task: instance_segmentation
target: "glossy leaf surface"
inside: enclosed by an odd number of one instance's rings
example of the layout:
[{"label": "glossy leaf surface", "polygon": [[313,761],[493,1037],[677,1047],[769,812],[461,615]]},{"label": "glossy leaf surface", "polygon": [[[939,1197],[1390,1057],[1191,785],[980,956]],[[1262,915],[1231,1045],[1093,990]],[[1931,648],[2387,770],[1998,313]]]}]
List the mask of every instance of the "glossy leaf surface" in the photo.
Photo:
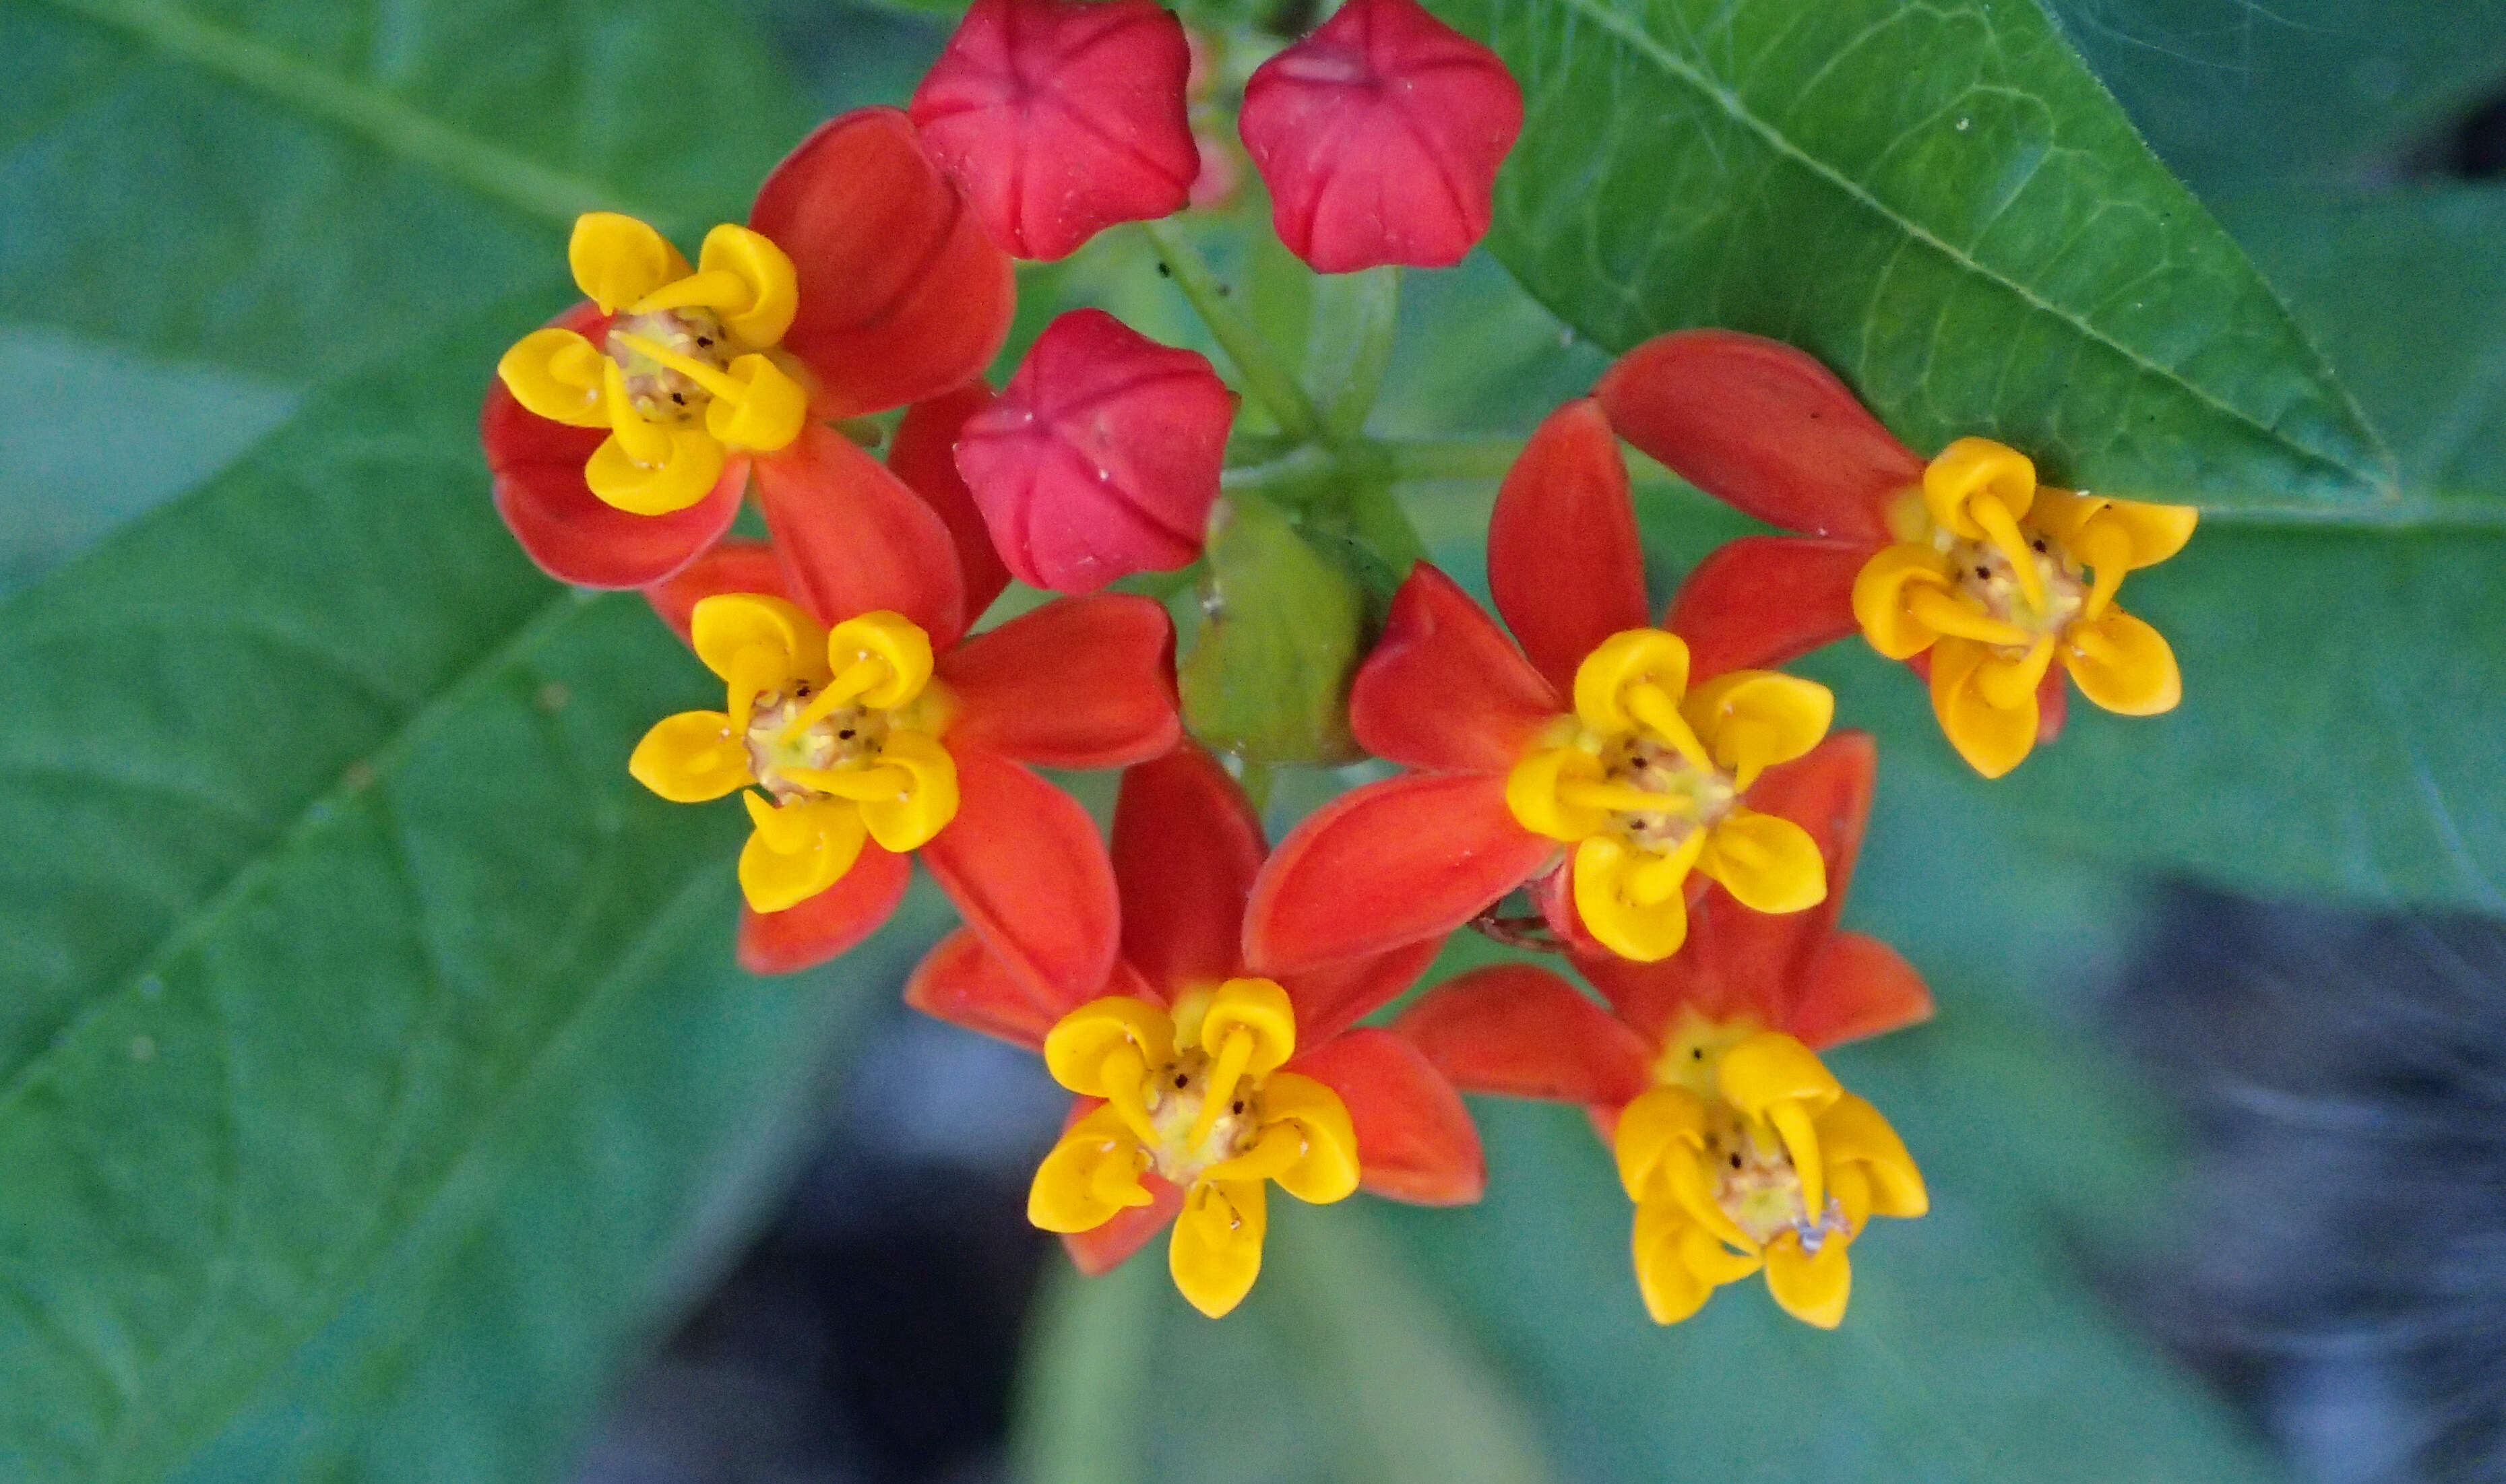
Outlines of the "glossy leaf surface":
[{"label": "glossy leaf surface", "polygon": [[1615,350],[1665,330],[1715,323],[1800,343],[1837,369],[1910,445],[1929,453],[1959,435],[1985,434],[2027,449],[2056,478],[2121,494],[2227,507],[2366,506],[2389,495],[2390,468],[2377,442],[2259,275],[2189,194],[2166,173],[2036,7],[1971,0],[1918,8],[1873,0],[1817,7],[1697,0],[1445,0],[1440,14],[1498,49],[1524,87],[1528,122],[1500,180],[1492,249],[1535,295],[1583,334]]}]

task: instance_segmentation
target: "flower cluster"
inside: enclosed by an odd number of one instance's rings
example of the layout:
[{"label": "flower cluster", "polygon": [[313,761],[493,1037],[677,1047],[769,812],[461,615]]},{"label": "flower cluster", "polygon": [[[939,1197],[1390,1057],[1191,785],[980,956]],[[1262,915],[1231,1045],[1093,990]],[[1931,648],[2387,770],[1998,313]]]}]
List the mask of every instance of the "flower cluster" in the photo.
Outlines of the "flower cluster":
[{"label": "flower cluster", "polygon": [[[1204,562],[1232,455],[1354,476],[1364,407],[1324,416],[1209,302],[1194,300],[1278,428],[1239,439],[1237,395],[1199,352],[1153,342],[1102,309],[1075,308],[1044,327],[999,392],[984,378],[1010,333],[1018,260],[1057,260],[1118,224],[1153,221],[1233,194],[1211,123],[1229,97],[1281,243],[1320,273],[1453,264],[1489,230],[1497,172],[1522,124],[1522,93],[1494,54],[1406,0],[1355,0],[1241,78],[1149,0],[978,0],[906,109],[865,109],[829,121],[766,180],[747,224],[715,227],[691,262],[653,227],[606,212],[581,218],[568,256],[584,300],[505,354],[482,418],[497,507],[527,553],[562,582],[641,591],[720,685],[721,705],[660,719],[624,763],[655,795],[688,804],[741,797],[739,961],[761,973],[806,969],[850,950],[893,912],[917,857],[965,922],[913,974],[909,1004],[1036,1051],[1075,1104],[1032,1184],[1028,1215],[1098,1273],[1164,1231],[1177,1290],[1212,1317],[1238,1305],[1260,1272],[1271,1184],[1307,1203],[1370,1192],[1427,1205],[1477,1200],[1486,1176],[1463,1092],[1581,1103],[1617,1152],[1643,1304],[1665,1325],[1758,1271],[1788,1313],[1832,1327],[1846,1309],[1849,1251],[1874,1216],[1921,1216],[1924,1181],[1884,1117],[1839,1083],[1817,1053],[1927,1017],[1930,992],[1893,949],[1837,926],[1876,786],[1875,742],[1834,725],[1832,693],[1774,666],[1851,632],[1925,674],[1949,741],[1983,774],[2003,774],[2061,724],[2064,676],[2111,712],[2163,712],[2182,689],[2166,641],[2115,604],[2123,577],[2184,547],[2194,512],[2041,485],[2024,455],[1977,438],[1918,459],[1807,354],[1756,337],[1700,330],[1647,342],[1540,425],[1501,482],[1486,537],[1488,611],[1437,566],[1401,560],[1337,486],[1270,521],[1363,634],[1339,656],[1329,761],[1352,741],[1392,770],[1332,799],[1271,847],[1247,789],[1259,760],[1222,760],[1185,732],[1168,606],[1118,583]],[[1659,618],[1650,604],[1623,439],[1736,508],[1799,534],[1740,539],[1700,563]],[[1378,1025],[1463,927],[1563,961],[1582,985],[1526,956],[1452,976]],[[1122,769],[1110,831],[1038,770]],[[731,534],[753,496],[766,539]]]}]

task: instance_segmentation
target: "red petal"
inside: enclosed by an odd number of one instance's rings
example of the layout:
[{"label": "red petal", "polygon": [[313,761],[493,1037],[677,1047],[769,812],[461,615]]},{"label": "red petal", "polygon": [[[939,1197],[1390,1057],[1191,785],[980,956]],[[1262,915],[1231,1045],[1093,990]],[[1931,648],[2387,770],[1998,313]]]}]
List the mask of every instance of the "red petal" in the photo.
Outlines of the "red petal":
[{"label": "red petal", "polygon": [[1555,973],[1528,965],[1503,964],[1472,971],[1430,991],[1401,1015],[1394,1028],[1458,1087],[1471,1092],[1615,1107],[1634,1098],[1650,1084],[1651,1048],[1638,1035]]},{"label": "red petal", "polygon": [[924,865],[974,929],[1011,972],[1025,976],[1056,999],[1076,1003],[1098,992],[1115,968],[1120,909],[1110,863],[1088,813],[1068,795],[1015,762],[952,738],[948,745],[956,764],[960,796],[959,813],[920,852]]},{"label": "red petal", "polygon": [[1009,971],[971,929],[960,929],[939,941],[919,963],[906,986],[905,1004],[932,1016],[1031,1048],[1039,1048],[1054,1024],[1079,1003],[1046,995],[1035,985]]},{"label": "red petal", "polygon": [[980,618],[1009,583],[1010,575],[992,545],[989,531],[954,465],[954,446],[966,419],[991,403],[993,394],[987,384],[979,379],[936,399],[915,404],[907,412],[896,431],[887,458],[888,469],[930,505],[949,528],[960,562],[966,618],[969,623]]},{"label": "red petal", "polygon": [[1352,683],[1348,712],[1358,742],[1378,757],[1416,767],[1499,774],[1509,770],[1539,730],[1563,711],[1563,703],[1489,618],[1445,574],[1421,562],[1393,596],[1382,636]]},{"label": "red petal", "polygon": [[1840,934],[1830,938],[1814,959],[1801,986],[1788,1031],[1814,1049],[1887,1032],[1927,1019],[1933,1011],[1933,1000],[1921,976],[1889,945],[1860,934]]},{"label": "red petal", "polygon": [[767,178],[753,207],[749,224],[788,253],[798,272],[799,312],[781,343],[806,363],[816,378],[811,410],[828,419],[860,415],[941,396],[981,374],[1006,339],[1016,293],[1011,260],[990,242],[956,190],[925,156],[909,117],[893,108],[864,108],[839,116],[816,129]]},{"label": "red petal", "polygon": [[1612,633],[1649,626],[1643,560],[1630,499],[1628,472],[1617,441],[1594,401],[1584,399],[1565,405],[1544,421],[1503,480],[1492,514],[1487,548],[1489,585],[1497,608],[1535,666],[1561,694],[1571,692],[1576,668]]},{"label": "red petal", "polygon": [[2037,740],[2039,744],[2048,744],[2058,739],[2065,724],[2067,713],[2067,672],[2058,665],[2050,668],[2040,686],[2038,694],[2039,718]]},{"label": "red petal", "polygon": [[1266,852],[1262,829],[1242,791],[1209,753],[1188,742],[1156,760],[1133,766],[1124,775],[1112,828],[1111,854],[1121,898],[1123,958],[1165,998],[1186,984],[1216,982],[1236,975],[1241,964],[1241,927],[1246,897]]},{"label": "red petal", "polygon": [[1097,1277],[1114,1269],[1170,1224],[1181,1208],[1184,1190],[1152,1172],[1142,1175],[1142,1183],[1154,1198],[1150,1206],[1126,1208],[1100,1226],[1085,1232],[1063,1234],[1062,1241],[1075,1265],[1085,1276]]},{"label": "red petal", "polygon": [[1125,593],[1059,599],[966,641],[941,657],[937,672],[955,692],[961,709],[949,734],[952,746],[962,738],[1032,765],[1068,768],[1119,767],[1171,751],[1182,735],[1172,673],[1173,625],[1165,608],[1149,598]]},{"label": "red petal", "polygon": [[1149,340],[1099,309],[1065,312],[1043,332],[998,401],[965,423],[955,460],[1010,572],[1031,585],[1083,594],[1134,572],[1179,569],[1199,555],[1218,489],[1235,400],[1202,355]]},{"label": "red petal", "polygon": [[709,596],[736,592],[787,597],[779,565],[771,547],[766,543],[728,539],[669,578],[643,589],[656,614],[684,642],[689,642],[692,612],[697,603]]},{"label": "red petal", "polygon": [[1312,1045],[1336,1035],[1407,991],[1430,966],[1443,946],[1440,938],[1428,937],[1380,954],[1337,961],[1280,975],[1280,981],[1294,1008],[1300,1042]]},{"label": "red petal", "polygon": [[1501,777],[1415,774],[1362,787],[1332,800],[1303,823],[1273,853],[1256,880],[1245,924],[1246,962],[1257,972],[1290,972],[1440,936],[1464,923],[1539,870],[1557,850],[1557,844],[1521,828],[1507,808]]},{"label": "red petal", "polygon": [[1238,129],[1273,198],[1273,224],[1282,242],[1318,271],[1342,272],[1387,264],[1444,267],[1455,263],[1488,230],[1496,172],[1522,128],[1522,91],[1494,53],[1447,26],[1411,0],[1351,0],[1323,25],[1257,69],[1247,83]]},{"label": "red petal", "polygon": [[946,650],[963,632],[962,581],[953,544],[942,518],[903,481],[847,439],[820,425],[810,424],[792,446],[756,462],[760,502],[790,590],[820,619],[830,625],[870,612],[891,610],[925,628],[936,650]]},{"label": "red petal", "polygon": [[931,158],[959,182],[995,241],[1018,257],[1046,261],[1063,258],[1107,225],[1167,216],[1183,207],[1199,164],[1185,106],[1190,52],[1180,20],[1149,0],[1102,0],[1085,5],[1055,0],[977,0],[911,100],[911,113]]},{"label": "red petal", "polygon": [[[607,435],[602,430],[572,427],[539,417],[520,406],[500,380],[491,382],[482,409],[481,436],[498,512],[533,562],[554,579],[576,585],[606,588],[639,587],[660,581],[685,566],[722,538],[737,514],[750,469],[746,458],[729,458],[713,490],[692,507],[660,516],[634,515],[598,500],[584,483],[583,467]],[[596,338],[608,323],[593,304],[582,303],[549,323]]]},{"label": "red petal", "polygon": [[1289,1061],[1286,1070],[1320,1080],[1341,1096],[1355,1128],[1362,1187],[1378,1195],[1426,1205],[1450,1206],[1476,1202],[1486,1190],[1486,1160],[1478,1134],[1458,1094],[1415,1047],[1387,1030],[1363,1028],[1339,1036]]},{"label": "red petal", "polygon": [[761,914],[742,904],[736,955],[741,968],[752,973],[783,973],[813,967],[850,950],[887,921],[902,899],[910,878],[910,860],[866,841],[854,866],[830,889],[784,911]]},{"label": "red petal", "polygon": [[1678,953],[1656,963],[1633,963],[1606,952],[1576,955],[1573,960],[1580,972],[1607,1001],[1620,1021],[1650,1050],[1661,1047],[1683,1007],[1718,1022],[1746,1014],[1765,1024],[1781,1023],[1772,1005],[1775,987],[1758,982],[1730,979],[1706,944],[1724,917],[1756,915],[1740,910],[1716,886],[1703,895],[1726,909],[1720,916],[1707,913],[1699,899],[1691,898],[1688,941]]},{"label": "red petal", "polygon": [[1924,463],[1887,432],[1834,374],[1808,353],[1778,342],[1728,331],[1700,330],[1663,335],[1629,351],[1603,375],[1594,392],[1620,436],[1711,495],[1753,516],[1789,530],[1877,544],[1887,542],[1886,508],[1899,493],[1919,485]]},{"label": "red petal", "polygon": [[1724,544],[1693,569],[1672,599],[1664,624],[1689,643],[1692,684],[1736,669],[1772,667],[1859,631],[1850,602],[1854,581],[1876,548],[1868,545],[1809,538],[1752,535]]}]

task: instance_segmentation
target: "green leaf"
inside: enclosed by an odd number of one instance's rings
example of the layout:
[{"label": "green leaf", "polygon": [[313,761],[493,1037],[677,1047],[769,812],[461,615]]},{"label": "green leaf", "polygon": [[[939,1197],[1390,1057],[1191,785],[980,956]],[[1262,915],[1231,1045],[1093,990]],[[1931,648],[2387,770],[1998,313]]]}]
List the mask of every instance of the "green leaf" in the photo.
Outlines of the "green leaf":
[{"label": "green leaf", "polygon": [[1841,371],[1894,430],[1919,450],[1980,433],[2024,447],[2061,480],[2120,493],[2257,510],[2369,506],[2390,495],[2391,470],[2374,436],[2238,249],[2158,162],[2034,5],[1968,0],[1922,6],[1855,0],[1808,7],[1753,0],[1441,0],[1444,16],[1497,47],[1525,89],[1526,126],[1499,180],[1492,250],[1530,291],[1584,335],[1615,351],[1658,332],[1711,323],[1802,344]]},{"label": "green leaf", "polygon": [[[231,1424],[307,1344],[371,1301],[394,1263],[426,1260],[427,1233],[477,1232],[514,1164],[566,1126],[531,1117],[569,1081],[617,1081],[622,1114],[697,1115],[679,1158],[720,1151],[726,1111],[629,1081],[703,1070],[707,1037],[658,1062],[591,1063],[601,1048],[652,1050],[644,1029],[612,1018],[662,1000],[698,1018],[777,1011],[770,1040],[827,1023],[817,996],[777,989],[763,1004],[724,961],[735,812],[663,805],[625,777],[626,753],[653,719],[705,698],[703,674],[633,598],[580,598],[530,573],[488,509],[472,422],[478,372],[511,332],[512,305],[403,365],[328,389],[243,464],[0,608],[0,684],[18,701],[0,723],[0,830],[46,847],[9,853],[0,900],[0,1450],[14,1478],[160,1479]],[[551,1180],[612,1183],[599,1210],[637,1217],[621,1245],[663,1251],[688,1198],[576,1160]],[[611,1337],[631,1325],[635,1293],[609,1290]],[[789,1060],[748,1086],[770,1098]]]},{"label": "green leaf", "polygon": [[2337,194],[2302,189],[2223,199],[2221,214],[2291,300],[2397,454],[2407,494],[2423,501],[2470,494],[2506,495],[2506,259],[2496,248],[2506,237],[2506,193],[2490,187]]},{"label": "green leaf", "polygon": [[1113,1273],[1092,1281],[1063,1270],[1050,1291],[1025,1361],[1018,1450],[1035,1484],[1543,1484],[1554,1476],[1522,1402],[1425,1292],[1369,1213],[1342,1207],[1307,1208],[1285,1198],[1273,1201],[1261,1279],[1240,1308],[1216,1323],[1190,1309],[1172,1290],[1160,1240]]},{"label": "green leaf", "polygon": [[431,0],[304,5],[277,0],[16,0],[0,9],[0,91],[13,105],[0,132],[0,196],[44,207],[16,214],[0,242],[0,320],[56,328],[167,356],[196,358],[297,384],[387,350],[552,272],[573,215],[591,207],[635,211],[683,235],[741,210],[762,175],[807,122],[778,65],[714,0]]},{"label": "green leaf", "polygon": [[1210,746],[1258,763],[1347,761],[1358,756],[1345,718],[1347,688],[1365,634],[1365,596],[1350,576],[1316,552],[1274,506],[1257,497],[1230,500],[1214,517],[1206,556],[1209,566],[1205,617],[1179,675],[1185,719],[1192,732]]}]

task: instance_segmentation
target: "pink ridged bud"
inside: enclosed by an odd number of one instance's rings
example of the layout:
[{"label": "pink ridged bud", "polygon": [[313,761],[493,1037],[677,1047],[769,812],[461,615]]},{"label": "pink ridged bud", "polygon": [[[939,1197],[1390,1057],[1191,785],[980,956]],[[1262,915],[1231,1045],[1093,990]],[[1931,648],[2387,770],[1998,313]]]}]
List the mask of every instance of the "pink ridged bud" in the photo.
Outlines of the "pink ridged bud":
[{"label": "pink ridged bud", "polygon": [[1107,225],[1169,215],[1183,207],[1199,163],[1185,106],[1189,52],[1181,22],[1150,0],[977,0],[912,99],[909,111],[932,159],[960,184],[991,237],[1014,256],[1046,262],[1066,256]]},{"label": "pink ridged bud", "polygon": [[1328,22],[1259,68],[1248,82],[1238,128],[1272,196],[1274,228],[1283,243],[1319,272],[1346,272],[1388,264],[1444,267],[1459,261],[1490,226],[1494,176],[1522,126],[1522,91],[1495,53],[1436,19],[1412,0],[1350,0]]},{"label": "pink ridged bud", "polygon": [[1059,315],[1042,334],[999,399],[966,422],[955,451],[959,469],[1011,573],[1030,585],[1073,593],[1088,593],[1132,572],[1179,569],[1199,554],[1219,483],[1235,399],[1199,353],[1151,342],[1100,309],[1085,308]]}]

